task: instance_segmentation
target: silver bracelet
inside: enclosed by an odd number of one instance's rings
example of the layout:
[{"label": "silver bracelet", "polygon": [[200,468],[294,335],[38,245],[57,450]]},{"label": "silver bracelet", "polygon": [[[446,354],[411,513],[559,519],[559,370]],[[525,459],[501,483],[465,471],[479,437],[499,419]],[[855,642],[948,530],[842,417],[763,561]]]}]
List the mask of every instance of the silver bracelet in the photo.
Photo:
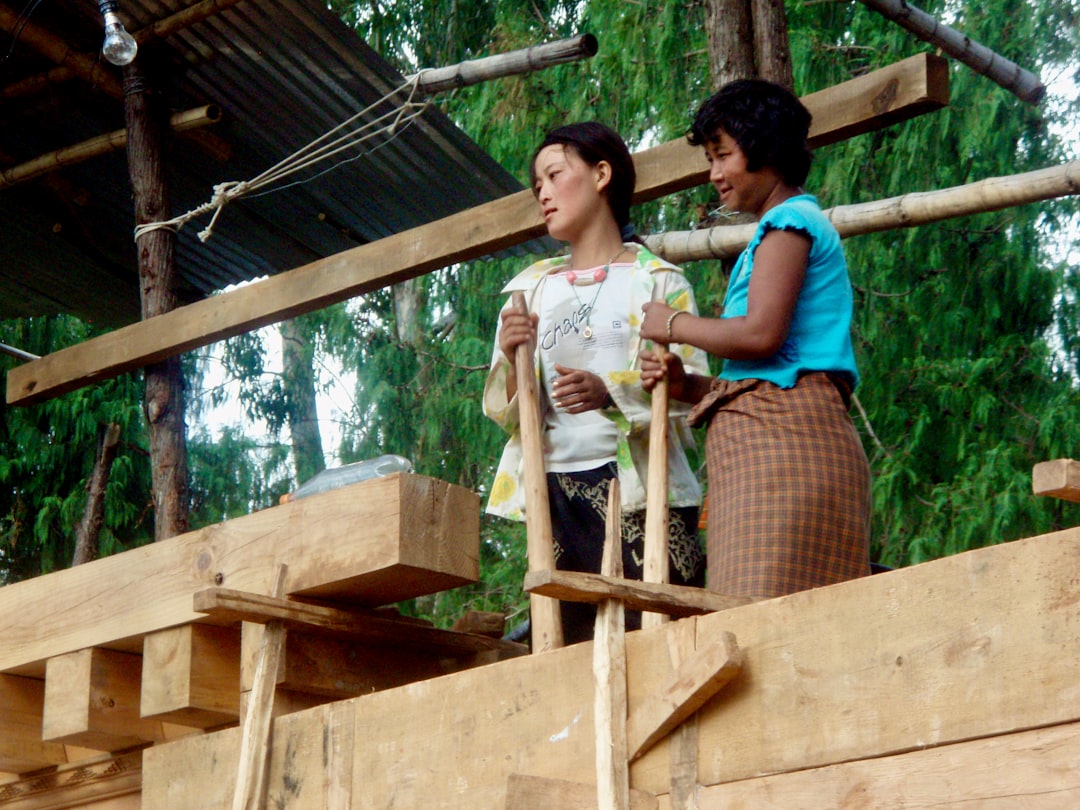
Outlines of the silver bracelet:
[{"label": "silver bracelet", "polygon": [[666,328],[667,342],[670,344],[673,338],[672,333],[672,324],[677,315],[686,314],[686,310],[676,310],[671,313],[668,318],[666,324]]}]

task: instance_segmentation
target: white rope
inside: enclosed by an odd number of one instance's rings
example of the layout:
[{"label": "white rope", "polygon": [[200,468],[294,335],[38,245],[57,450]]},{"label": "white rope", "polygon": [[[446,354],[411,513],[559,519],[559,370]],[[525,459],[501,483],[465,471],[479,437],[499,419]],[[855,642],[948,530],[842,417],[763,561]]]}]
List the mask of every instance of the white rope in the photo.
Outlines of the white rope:
[{"label": "white rope", "polygon": [[[169,230],[176,232],[189,221],[212,211],[213,215],[207,227],[198,233],[199,240],[206,242],[212,234],[214,225],[224,206],[233,200],[278,182],[291,175],[361,145],[383,134],[389,134],[387,143],[410,125],[428,106],[428,101],[415,102],[420,73],[410,77],[401,85],[262,173],[247,181],[229,181],[215,185],[211,199],[186,213],[165,221],[140,224],[135,229],[134,240],[154,230]],[[407,89],[409,95],[400,106],[393,108],[356,128],[352,128],[356,121],[368,115],[378,107]],[[326,170],[356,159],[381,147],[384,143],[367,152],[343,160]],[[314,179],[324,173],[273,190],[277,191]]]}]

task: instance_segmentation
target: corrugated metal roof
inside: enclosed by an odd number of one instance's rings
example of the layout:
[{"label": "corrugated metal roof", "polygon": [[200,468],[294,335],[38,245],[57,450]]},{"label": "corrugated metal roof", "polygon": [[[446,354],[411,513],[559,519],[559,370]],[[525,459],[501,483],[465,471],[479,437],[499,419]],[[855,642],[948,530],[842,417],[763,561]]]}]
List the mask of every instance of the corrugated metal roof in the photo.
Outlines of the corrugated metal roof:
[{"label": "corrugated metal roof", "polygon": [[[208,201],[216,183],[251,179],[402,84],[402,77],[317,0],[245,0],[166,38],[162,43],[142,45],[139,56],[145,69],[163,65],[168,103],[177,112],[213,103],[223,111],[221,123],[174,138],[168,162],[173,212],[179,215]],[[280,272],[439,218],[523,188],[433,106],[404,131],[337,158],[353,158],[328,171],[326,163],[297,176],[308,181],[282,191],[239,199],[223,209],[207,244],[196,237],[210,217],[193,220],[180,231],[176,252],[183,301],[191,301],[236,282]],[[138,319],[138,285],[133,238],[134,216],[125,154],[123,150],[74,165],[35,181],[0,190],[0,318],[65,311],[111,325]],[[0,128],[0,165],[7,167],[125,126],[122,101],[78,78],[50,85],[29,94],[17,93],[18,83],[54,67],[22,38],[0,35]],[[86,54],[96,54],[101,45],[102,23],[95,4],[86,0],[51,0],[36,6],[28,21]],[[121,0],[120,15],[134,32],[194,4],[183,0]],[[100,62],[119,81],[122,71]],[[223,145],[230,156],[223,160],[214,147]]]}]

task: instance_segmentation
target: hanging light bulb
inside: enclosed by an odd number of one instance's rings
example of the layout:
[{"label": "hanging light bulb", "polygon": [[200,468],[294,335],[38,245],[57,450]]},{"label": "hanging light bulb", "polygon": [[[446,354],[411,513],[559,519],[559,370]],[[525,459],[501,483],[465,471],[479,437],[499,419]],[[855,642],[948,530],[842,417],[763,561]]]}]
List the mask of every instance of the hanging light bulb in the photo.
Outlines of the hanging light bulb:
[{"label": "hanging light bulb", "polygon": [[137,44],[135,40],[126,30],[116,13],[117,5],[117,0],[99,0],[99,9],[104,19],[105,27],[105,37],[102,52],[107,61],[118,66],[123,66],[131,63],[137,52]]}]

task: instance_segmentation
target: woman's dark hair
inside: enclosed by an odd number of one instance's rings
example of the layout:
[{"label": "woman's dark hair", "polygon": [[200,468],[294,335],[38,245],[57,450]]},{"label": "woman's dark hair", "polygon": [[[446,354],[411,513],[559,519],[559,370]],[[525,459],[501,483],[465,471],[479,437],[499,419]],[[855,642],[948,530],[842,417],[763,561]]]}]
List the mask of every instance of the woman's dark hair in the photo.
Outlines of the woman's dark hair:
[{"label": "woman's dark hair", "polygon": [[531,186],[535,194],[536,186],[535,161],[541,151],[551,145],[561,145],[570,148],[589,166],[595,166],[605,160],[612,168],[611,179],[605,190],[610,208],[620,229],[625,229],[629,224],[631,198],[635,187],[636,175],[634,164],[628,148],[619,134],[609,127],[596,121],[565,125],[550,131],[534,152],[529,167]]},{"label": "woman's dark hair", "polygon": [[759,79],[744,79],[728,83],[701,105],[687,137],[691,145],[702,146],[717,138],[721,130],[736,141],[746,157],[748,170],[755,171],[767,166],[775,168],[789,185],[800,186],[805,182],[812,158],[807,139],[812,116],[797,97],[781,85]]}]

